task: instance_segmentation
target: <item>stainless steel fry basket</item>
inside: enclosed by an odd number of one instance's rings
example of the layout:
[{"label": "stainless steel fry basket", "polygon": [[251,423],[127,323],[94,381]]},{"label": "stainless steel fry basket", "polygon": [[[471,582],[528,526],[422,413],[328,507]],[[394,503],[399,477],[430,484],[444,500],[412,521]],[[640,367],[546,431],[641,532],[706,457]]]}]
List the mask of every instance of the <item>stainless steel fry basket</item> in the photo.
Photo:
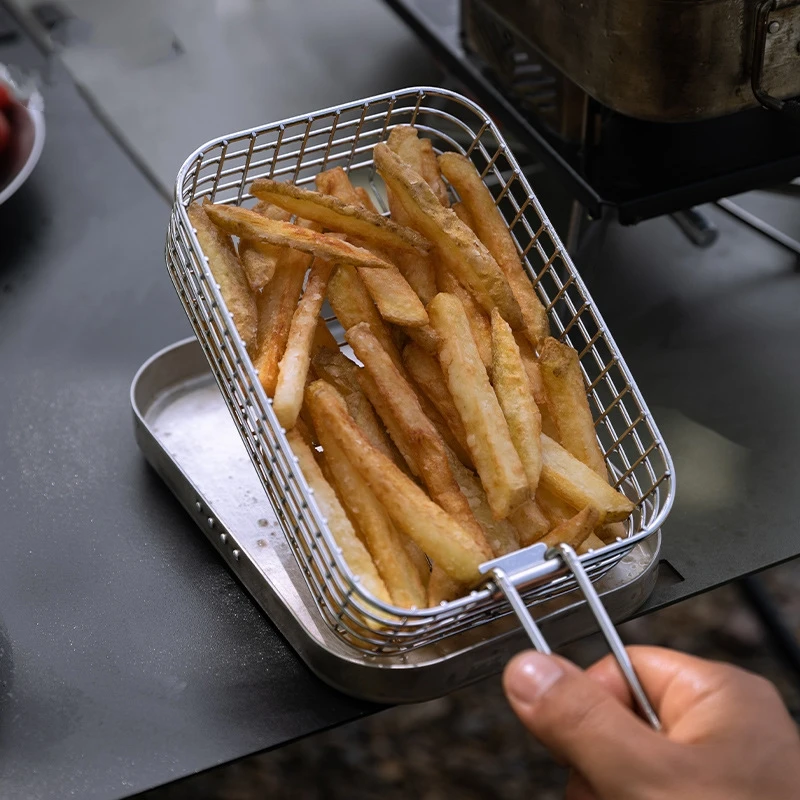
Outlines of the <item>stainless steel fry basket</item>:
[{"label": "stainless steel fry basket", "polygon": [[[674,496],[673,465],[657,428],[625,364],[570,259],[498,129],[484,111],[464,97],[442,89],[422,87],[382,95],[222,137],[205,144],[188,158],[178,175],[166,247],[166,260],[170,275],[254,465],[324,621],[352,647],[371,655],[395,656],[508,615],[513,609],[493,581],[462,598],[427,609],[401,609],[375,599],[349,570],[297,464],[219,292],[187,216],[186,206],[204,196],[217,203],[252,204],[248,188],[254,178],[269,177],[307,185],[322,170],[340,165],[371,192],[378,206],[386,212],[384,190],[373,168],[372,148],[396,126],[412,124],[433,141],[436,151],[452,150],[467,154],[482,173],[517,244],[530,278],[549,313],[553,332],[579,352],[599,439],[619,488],[637,505],[627,524],[627,537],[579,559],[589,576],[596,580],[642,540],[657,531],[669,512]],[[505,575],[529,608],[577,589],[575,575],[557,555],[534,545],[529,562]]]}]

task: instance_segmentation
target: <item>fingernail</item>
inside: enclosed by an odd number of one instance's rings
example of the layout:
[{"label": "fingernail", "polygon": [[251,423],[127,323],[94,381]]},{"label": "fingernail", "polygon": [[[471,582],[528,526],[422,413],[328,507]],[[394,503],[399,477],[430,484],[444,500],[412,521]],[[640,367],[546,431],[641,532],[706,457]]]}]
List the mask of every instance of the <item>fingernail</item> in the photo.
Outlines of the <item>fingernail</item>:
[{"label": "fingernail", "polygon": [[519,705],[531,705],[539,699],[564,673],[562,666],[553,657],[533,652],[517,657],[511,666],[506,678],[506,688],[511,701]]}]

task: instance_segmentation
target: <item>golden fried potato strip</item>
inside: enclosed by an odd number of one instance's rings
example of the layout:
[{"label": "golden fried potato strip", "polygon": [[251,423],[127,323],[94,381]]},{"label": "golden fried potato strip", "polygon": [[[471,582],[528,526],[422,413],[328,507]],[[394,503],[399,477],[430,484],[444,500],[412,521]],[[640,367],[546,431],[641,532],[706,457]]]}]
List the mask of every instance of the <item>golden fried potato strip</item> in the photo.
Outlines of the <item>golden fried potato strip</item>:
[{"label": "golden fried potato strip", "polygon": [[335,390],[323,381],[316,381],[307,387],[306,398],[323,425],[334,437],[351,464],[356,467],[399,530],[411,538],[442,569],[455,580],[466,583],[474,581],[479,577],[478,567],[485,560],[484,553],[454,519],[435,503],[411,480],[402,473],[392,462],[369,443],[362,432],[337,400]]},{"label": "golden fried potato strip", "polygon": [[537,346],[549,332],[549,324],[546,312],[522,266],[520,255],[506,224],[490,192],[471,161],[463,155],[453,152],[446,152],[439,157],[439,165],[445,176],[458,193],[472,220],[472,226],[478,237],[487,248],[507,278],[521,310],[526,334],[533,345]]},{"label": "golden fried potato strip", "polygon": [[453,475],[444,441],[433,424],[424,413],[414,390],[395,366],[365,323],[361,323],[346,332],[348,342],[372,379],[381,398],[381,406],[387,408],[391,420],[399,427],[404,442],[411,452],[413,461],[433,500],[452,516],[483,551],[487,559],[491,556],[491,551],[467,501]]},{"label": "golden fried potato strip", "polygon": [[590,410],[578,355],[574,349],[549,337],[542,343],[539,364],[547,398],[548,409],[558,434],[558,440],[564,448],[606,480],[608,475],[604,456],[595,433],[594,421]]},{"label": "golden fried potato strip", "polygon": [[257,246],[263,244],[284,246],[330,260],[334,263],[379,268],[390,268],[390,264],[369,251],[355,246],[337,236],[323,234],[311,229],[278,220],[271,220],[251,210],[233,206],[211,204],[206,207],[207,213],[214,223],[225,231],[244,239],[249,239]]},{"label": "golden fried potato strip", "polygon": [[192,203],[186,211],[215,280],[228,310],[234,320],[237,329],[248,350],[255,347],[258,327],[255,297],[251,292],[244,270],[235,251],[231,237],[217,227],[209,211],[214,206],[207,204]]},{"label": "golden fried potato strip", "polygon": [[518,348],[510,328],[500,315],[498,309],[492,311],[492,384],[506,420],[514,446],[522,462],[532,497],[535,495],[538,486],[542,463],[541,452],[541,415],[533,397]]},{"label": "golden fried potato strip", "polygon": [[[311,256],[303,252],[285,248],[280,256],[275,275],[268,285],[264,287],[257,297],[258,327],[258,338],[253,361],[260,383],[269,397],[273,397],[277,385],[279,365],[285,349],[293,316],[301,295],[307,269],[312,260]],[[301,226],[309,226],[315,224],[302,221]]]},{"label": "golden fried potato strip", "polygon": [[315,259],[312,265],[303,295],[292,316],[286,348],[278,366],[278,377],[273,402],[273,409],[281,425],[286,429],[292,428],[296,423],[303,401],[305,385],[309,370],[315,331],[317,326],[329,279],[333,269],[331,262],[321,259]]},{"label": "golden fried potato strip", "polygon": [[559,525],[543,537],[540,541],[551,547],[561,544],[567,544],[576,549],[580,548],[583,543],[591,536],[599,520],[599,514],[594,507],[585,507],[573,517]]},{"label": "golden fried potato strip", "polygon": [[522,314],[507,279],[487,249],[467,226],[463,224],[452,210],[442,206],[424,179],[400,159],[384,143],[379,143],[373,150],[376,169],[409,217],[412,224],[436,246],[438,254],[464,285],[470,289],[488,313],[496,305],[513,329],[523,329]]},{"label": "golden fried potato strip", "polygon": [[415,343],[410,343],[403,349],[403,360],[407,370],[413,380],[441,415],[453,435],[467,456],[467,467],[472,464],[467,443],[467,434],[449,391],[444,374],[436,358]]},{"label": "golden fried potato strip", "polygon": [[373,245],[425,251],[430,249],[430,243],[416,231],[395,222],[367,209],[360,204],[348,204],[334,197],[302,188],[290,183],[274,181],[270,179],[258,179],[251,185],[251,192],[256,196],[302,218],[316,221],[325,228],[358,238]]},{"label": "golden fried potato strip", "polygon": [[633,510],[634,505],[626,496],[612,488],[605,480],[545,434],[542,434],[542,466],[540,485],[564,501],[576,508],[593,507],[600,513],[602,522],[619,522],[627,518]]},{"label": "golden fried potato strip", "polygon": [[[268,245],[262,244],[258,247],[248,240],[243,239],[239,242],[238,251],[239,257],[251,288],[255,292],[260,291],[272,278],[283,249],[276,245]],[[269,218],[287,221],[290,219],[290,215],[282,209],[267,203],[259,202],[252,210]]]},{"label": "golden fried potato strip", "polygon": [[527,499],[529,492],[527,479],[520,459],[514,447],[506,421],[477,350],[462,304],[455,296],[440,292],[428,307],[432,325],[441,339],[440,361],[452,396],[467,433],[470,452],[494,515],[502,519]]},{"label": "golden fried potato strip", "polygon": [[323,419],[318,418],[319,406],[311,406],[311,413],[340,501],[356,524],[363,537],[364,542],[394,603],[402,608],[424,607],[426,603],[426,591],[421,577],[403,542],[404,537],[398,533],[385,510],[355,467],[350,462],[326,427]]},{"label": "golden fried potato strip", "polygon": [[299,432],[290,429],[287,437],[304,476],[312,489],[321,513],[325,518],[336,542],[341,548],[344,559],[353,573],[375,597],[387,603],[391,601],[388,591],[376,568],[371,556],[358,537],[334,490],[325,478],[309,447]]}]

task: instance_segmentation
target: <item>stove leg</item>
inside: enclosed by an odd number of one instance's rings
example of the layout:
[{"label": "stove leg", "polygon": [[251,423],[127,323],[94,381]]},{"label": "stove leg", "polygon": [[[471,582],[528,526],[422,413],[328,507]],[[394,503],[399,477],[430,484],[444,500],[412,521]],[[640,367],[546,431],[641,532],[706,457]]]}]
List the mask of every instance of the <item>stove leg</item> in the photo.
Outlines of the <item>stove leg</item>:
[{"label": "stove leg", "polygon": [[692,207],[669,215],[693,245],[703,249],[711,247],[718,240],[719,232],[715,225],[708,219],[706,215],[696,208]]},{"label": "stove leg", "polygon": [[800,259],[800,242],[794,239],[765,222],[750,212],[727,199],[724,198],[716,201],[715,205],[722,211],[785,249],[793,253]]},{"label": "stove leg", "polygon": [[781,661],[786,669],[793,674],[796,681],[800,682],[800,645],[773,601],[760,578],[756,576],[747,576],[736,582],[742,597],[763,626],[768,636],[770,644],[775,654]]}]

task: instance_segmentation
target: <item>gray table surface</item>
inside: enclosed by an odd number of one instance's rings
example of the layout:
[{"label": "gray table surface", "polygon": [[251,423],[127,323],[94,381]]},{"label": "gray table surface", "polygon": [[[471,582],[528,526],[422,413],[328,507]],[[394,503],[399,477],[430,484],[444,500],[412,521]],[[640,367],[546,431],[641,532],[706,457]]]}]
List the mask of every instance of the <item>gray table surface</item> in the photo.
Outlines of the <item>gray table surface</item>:
[{"label": "gray table surface", "polygon": [[[122,797],[349,720],[376,709],[333,692],[312,676],[247,596],[138,453],[132,435],[127,391],[134,371],[149,354],[189,332],[162,263],[167,207],[162,197],[94,116],[57,60],[51,66],[23,36],[1,46],[0,58],[43,71],[49,134],[42,161],[26,185],[0,213],[0,797]],[[610,232],[589,284],[663,430],[676,461],[679,488],[677,504],[665,530],[663,579],[649,602],[650,610],[800,554],[800,494],[796,490],[800,388],[796,354],[800,331],[800,283],[786,254],[722,219],[723,238],[710,252],[691,249],[667,220]],[[798,233],[798,218],[790,202],[755,195],[744,202]],[[14,28],[0,5],[0,27]],[[546,174],[535,178],[545,190]]]}]

